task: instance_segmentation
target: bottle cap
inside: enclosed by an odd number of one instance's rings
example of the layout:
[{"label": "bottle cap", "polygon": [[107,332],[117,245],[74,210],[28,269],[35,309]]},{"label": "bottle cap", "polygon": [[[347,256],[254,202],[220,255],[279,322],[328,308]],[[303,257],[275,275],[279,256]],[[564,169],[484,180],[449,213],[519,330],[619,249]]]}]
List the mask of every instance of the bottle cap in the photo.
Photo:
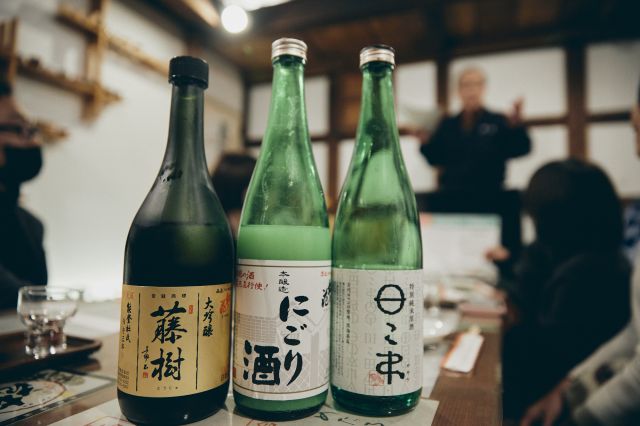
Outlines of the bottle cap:
[{"label": "bottle cap", "polygon": [[297,39],[291,38],[280,38],[272,43],[272,52],[271,57],[272,61],[278,57],[282,55],[289,55],[296,56],[302,58],[304,64],[307,58],[306,54],[307,50],[307,45],[302,41]]},{"label": "bottle cap", "polygon": [[365,47],[360,51],[360,67],[361,67],[370,62],[376,61],[389,63],[393,66],[395,66],[395,50],[391,47],[386,45],[378,44]]},{"label": "bottle cap", "polygon": [[188,56],[178,56],[171,59],[169,67],[169,73],[168,78],[170,83],[178,83],[185,80],[192,80],[199,84],[203,85],[206,90],[208,86],[209,67],[207,62],[200,58]]}]

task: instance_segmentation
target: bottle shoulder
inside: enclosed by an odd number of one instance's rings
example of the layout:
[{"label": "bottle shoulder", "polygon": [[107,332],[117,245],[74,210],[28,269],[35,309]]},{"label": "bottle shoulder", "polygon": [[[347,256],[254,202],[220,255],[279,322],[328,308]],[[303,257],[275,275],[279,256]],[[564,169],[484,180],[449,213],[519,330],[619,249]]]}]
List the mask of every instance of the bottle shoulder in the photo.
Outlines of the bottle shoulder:
[{"label": "bottle shoulder", "polygon": [[186,224],[224,224],[228,227],[227,218],[220,202],[211,184],[204,182],[163,182],[159,177],[148,193],[138,210],[134,220],[137,224],[147,226],[161,223]]},{"label": "bottle shoulder", "polygon": [[271,153],[261,153],[246,195],[241,221],[241,225],[276,225],[299,226],[313,226],[328,227],[328,218],[323,190],[312,155],[307,156],[300,153],[289,155],[278,155]]}]

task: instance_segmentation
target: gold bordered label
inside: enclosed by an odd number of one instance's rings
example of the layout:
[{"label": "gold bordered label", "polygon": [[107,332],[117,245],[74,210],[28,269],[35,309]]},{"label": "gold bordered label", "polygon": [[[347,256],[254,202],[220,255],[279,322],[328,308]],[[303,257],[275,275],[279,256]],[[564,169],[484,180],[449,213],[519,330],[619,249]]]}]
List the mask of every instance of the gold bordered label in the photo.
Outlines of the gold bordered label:
[{"label": "gold bordered label", "polygon": [[118,389],[131,395],[147,397],[170,397],[187,395],[206,391],[221,385],[229,379],[229,358],[231,303],[231,284],[173,287],[137,286],[124,284],[123,288],[121,310],[118,369]]}]

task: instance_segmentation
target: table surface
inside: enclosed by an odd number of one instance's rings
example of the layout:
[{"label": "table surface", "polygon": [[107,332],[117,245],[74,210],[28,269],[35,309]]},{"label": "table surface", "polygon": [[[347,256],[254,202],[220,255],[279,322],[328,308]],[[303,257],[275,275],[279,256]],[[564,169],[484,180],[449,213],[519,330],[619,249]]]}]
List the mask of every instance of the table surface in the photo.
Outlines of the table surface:
[{"label": "table surface", "polygon": [[[501,377],[500,320],[496,318],[475,318],[464,316],[461,322],[461,328],[471,324],[480,324],[485,339],[474,370],[469,374],[458,374],[441,370],[430,397],[439,402],[434,425],[440,426],[449,425],[461,426],[468,425],[479,425],[490,426],[502,424],[502,401]],[[17,425],[47,425],[116,398],[116,389],[115,385],[98,391],[76,401],[18,422]],[[110,334],[101,338],[103,344],[101,349],[90,358],[80,364],[76,363],[67,367],[77,371],[89,372],[115,378],[117,369],[117,334]],[[0,313],[0,319],[6,319],[14,313]]]}]

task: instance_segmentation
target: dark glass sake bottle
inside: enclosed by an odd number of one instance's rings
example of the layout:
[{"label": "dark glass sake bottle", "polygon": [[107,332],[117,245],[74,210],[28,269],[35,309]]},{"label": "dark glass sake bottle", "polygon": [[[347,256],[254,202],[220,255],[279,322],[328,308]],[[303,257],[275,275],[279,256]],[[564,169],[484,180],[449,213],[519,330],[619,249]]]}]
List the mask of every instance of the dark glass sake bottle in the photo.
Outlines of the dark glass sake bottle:
[{"label": "dark glass sake bottle", "polygon": [[247,193],[238,235],[238,264],[236,288],[233,383],[234,397],[238,409],[251,416],[271,420],[295,419],[309,415],[318,410],[327,398],[329,375],[329,290],[331,259],[331,246],[326,205],[310,144],[305,106],[303,76],[306,57],[306,44],[299,40],[284,38],[275,41],[272,46],[273,78],[272,95],[268,123],[259,158]]},{"label": "dark glass sake bottle", "polygon": [[331,390],[336,402],[349,410],[369,415],[380,416],[400,414],[413,408],[419,402],[422,385],[422,286],[421,282],[422,254],[421,238],[415,197],[411,187],[399,145],[392,86],[392,71],[394,67],[394,50],[388,47],[379,45],[364,48],[359,56],[363,76],[361,110],[355,146],[348,174],[342,189],[333,234],[332,291],[332,353]]},{"label": "dark glass sake bottle", "polygon": [[173,86],[168,142],[163,162],[156,180],[133,221],[126,244],[118,364],[118,399],[123,414],[134,423],[171,425],[189,423],[209,416],[223,405],[228,391],[229,377],[231,288],[234,272],[233,240],[225,215],[212,185],[206,166],[203,142],[203,101],[208,82],[208,64],[201,59],[186,56],[173,58],[170,63],[169,80]]}]

